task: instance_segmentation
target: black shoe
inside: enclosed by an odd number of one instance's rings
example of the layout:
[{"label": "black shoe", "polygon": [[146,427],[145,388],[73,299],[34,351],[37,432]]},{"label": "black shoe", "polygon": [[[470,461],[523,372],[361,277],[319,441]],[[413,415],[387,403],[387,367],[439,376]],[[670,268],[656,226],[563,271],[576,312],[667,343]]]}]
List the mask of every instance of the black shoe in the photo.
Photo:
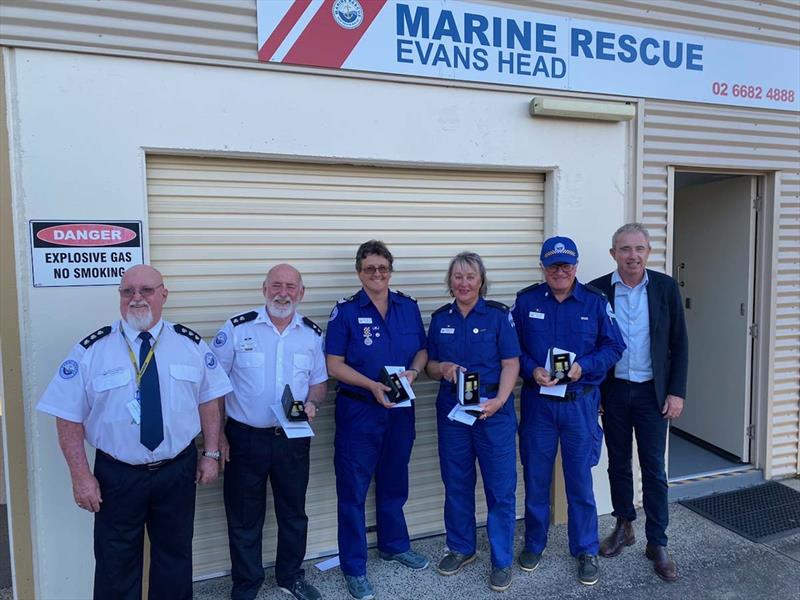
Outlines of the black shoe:
[{"label": "black shoe", "polygon": [[502,592],[506,590],[510,587],[512,579],[511,567],[504,568],[493,568],[490,577],[490,587],[493,591]]},{"label": "black shoe", "polygon": [[477,557],[475,553],[469,555],[465,555],[454,551],[450,551],[441,559],[436,568],[436,569],[439,574],[447,576],[456,574],[462,570],[467,565],[475,561]]},{"label": "black shoe", "polygon": [[523,550],[518,557],[518,562],[520,567],[523,571],[532,572],[538,568],[542,555],[541,553],[538,554],[528,550]]},{"label": "black shoe", "polygon": [[598,559],[596,555],[590,555],[586,553],[582,553],[577,557],[578,565],[578,574],[580,583],[587,585],[593,585],[597,583],[599,579],[599,572]]},{"label": "black shoe", "polygon": [[297,579],[292,586],[288,588],[280,586],[279,589],[285,593],[290,595],[297,600],[321,600],[322,596],[318,590],[304,579]]},{"label": "black shoe", "polygon": [[617,517],[616,525],[612,531],[607,537],[603,539],[600,545],[600,555],[606,558],[616,557],[623,551],[624,547],[633,545],[636,541],[631,522],[621,517]]}]

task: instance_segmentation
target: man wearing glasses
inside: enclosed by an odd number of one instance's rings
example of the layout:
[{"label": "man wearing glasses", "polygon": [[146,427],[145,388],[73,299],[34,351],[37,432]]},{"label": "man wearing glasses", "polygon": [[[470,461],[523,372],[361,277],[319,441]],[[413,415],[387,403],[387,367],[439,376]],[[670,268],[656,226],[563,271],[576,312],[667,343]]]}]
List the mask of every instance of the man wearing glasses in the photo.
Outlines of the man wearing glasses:
[{"label": "man wearing glasses", "polygon": [[568,530],[570,554],[577,558],[579,582],[592,586],[599,580],[598,555],[598,524],[591,469],[599,460],[602,442],[602,430],[598,424],[599,386],[610,367],[618,361],[625,348],[613,311],[603,293],[576,280],[578,250],[574,242],[566,237],[551,237],[541,247],[540,261],[545,281],[519,291],[512,312],[521,346],[520,369],[523,385],[521,397],[520,450],[525,486],[525,543],[518,560],[523,571],[534,571],[538,566],[545,548],[550,517],[550,490],[555,455],[560,443],[568,506]]},{"label": "man wearing glasses", "polygon": [[[36,408],[55,417],[60,445],[70,471],[76,506],[95,514],[94,541],[95,560],[94,599],[140,600],[142,594],[143,539],[146,525],[150,544],[149,598],[154,599],[187,599],[192,597],[192,542],[196,483],[211,484],[218,476],[219,398],[231,390],[229,379],[206,343],[190,328],[162,320],[162,310],[168,295],[160,273],[148,265],[138,265],[125,272],[119,288],[121,319],[109,326],[101,327],[79,342],[60,366]],[[93,474],[90,469],[84,447],[84,439],[97,449]],[[194,439],[202,429],[205,449],[198,461]]]}]

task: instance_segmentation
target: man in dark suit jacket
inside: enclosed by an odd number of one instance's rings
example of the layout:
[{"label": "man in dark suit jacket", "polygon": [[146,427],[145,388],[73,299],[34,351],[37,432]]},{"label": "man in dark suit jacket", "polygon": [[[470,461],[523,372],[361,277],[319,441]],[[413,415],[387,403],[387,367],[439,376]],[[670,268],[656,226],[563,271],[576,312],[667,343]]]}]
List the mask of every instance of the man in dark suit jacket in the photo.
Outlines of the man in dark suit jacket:
[{"label": "man in dark suit jacket", "polygon": [[600,555],[609,558],[619,555],[625,547],[633,544],[635,539],[631,523],[636,517],[633,501],[632,454],[632,435],[635,430],[643,484],[643,504],[646,517],[646,557],[653,561],[656,574],[665,581],[675,581],[678,577],[676,564],[667,551],[668,489],[664,458],[669,420],[680,417],[685,399],[688,364],[688,341],[681,297],[674,278],[645,268],[651,250],[648,231],[640,223],[629,223],[614,232],[610,253],[618,265],[618,270],[590,282],[608,296],[627,346],[626,350],[601,387],[603,417],[609,461],[608,470],[616,525],[611,534],[601,542]]}]

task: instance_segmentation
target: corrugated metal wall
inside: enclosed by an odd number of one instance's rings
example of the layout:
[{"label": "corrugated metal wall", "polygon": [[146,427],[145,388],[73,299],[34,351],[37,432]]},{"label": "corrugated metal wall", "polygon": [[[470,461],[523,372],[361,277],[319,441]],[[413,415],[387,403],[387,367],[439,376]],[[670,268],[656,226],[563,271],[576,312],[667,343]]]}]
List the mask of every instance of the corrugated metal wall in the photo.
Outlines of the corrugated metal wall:
[{"label": "corrugated metal wall", "polygon": [[[540,277],[530,256],[538,255],[543,236],[544,175],[532,173],[427,170],[179,157],[151,156],[147,160],[150,259],[163,273],[170,291],[165,317],[185,323],[209,340],[227,318],[262,303],[261,284],[268,266],[289,261],[302,272],[307,291],[300,310],[324,328],[335,301],[360,287],[354,269],[354,254],[359,244],[374,236],[384,240],[397,258],[391,286],[415,296],[427,325],[431,312],[448,300],[443,280],[449,259],[464,248],[480,252],[487,266],[492,298],[511,304],[517,291]],[[443,487],[439,471],[435,408],[436,383],[423,378],[417,387],[416,438],[411,464],[411,494],[405,511],[412,536],[443,532]],[[307,555],[318,556],[337,552],[335,482],[332,464],[334,423],[331,393],[314,427],[307,511],[311,519]],[[221,483],[199,488],[194,541],[194,577],[214,576],[229,569],[227,539]],[[265,524],[264,562],[273,562],[276,542],[274,511],[270,506]],[[485,520],[485,503],[480,481],[475,489],[479,522]],[[517,514],[522,517],[524,496],[521,471],[518,478]],[[371,493],[367,505],[367,525],[375,525],[375,511]]]},{"label": "corrugated metal wall", "polygon": [[[667,165],[690,165],[783,170],[783,193],[779,211],[777,334],[775,341],[775,410],[773,418],[774,449],[772,458],[773,476],[798,472],[798,342],[800,326],[797,316],[800,294],[798,287],[798,215],[800,188],[797,149],[800,142],[796,114],[770,111],[650,101],[646,102],[642,189],[638,195],[643,218],[654,234],[654,267],[665,269],[667,257]],[[18,46],[134,55],[202,62],[223,62],[259,68],[273,68],[257,63],[255,0],[4,0],[0,8],[0,44]],[[668,2],[637,0],[519,0],[491,3],[551,13],[721,36],[737,40],[800,47],[800,6],[796,1],[776,0],[672,0]]]}]

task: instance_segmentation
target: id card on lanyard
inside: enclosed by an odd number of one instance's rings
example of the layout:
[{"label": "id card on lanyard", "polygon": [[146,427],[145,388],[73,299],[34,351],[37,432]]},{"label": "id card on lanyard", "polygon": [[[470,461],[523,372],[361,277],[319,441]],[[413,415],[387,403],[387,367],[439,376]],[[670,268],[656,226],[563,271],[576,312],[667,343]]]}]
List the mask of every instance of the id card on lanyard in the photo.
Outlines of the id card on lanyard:
[{"label": "id card on lanyard", "polygon": [[136,375],[135,377],[136,389],[134,399],[127,403],[126,407],[131,415],[134,424],[140,425],[141,421],[141,393],[140,391],[141,379],[154,355],[154,352],[163,331],[163,324],[161,330],[156,338],[144,360],[143,364],[139,367],[134,351],[127,338],[127,336],[122,333],[129,351],[129,356]]}]

